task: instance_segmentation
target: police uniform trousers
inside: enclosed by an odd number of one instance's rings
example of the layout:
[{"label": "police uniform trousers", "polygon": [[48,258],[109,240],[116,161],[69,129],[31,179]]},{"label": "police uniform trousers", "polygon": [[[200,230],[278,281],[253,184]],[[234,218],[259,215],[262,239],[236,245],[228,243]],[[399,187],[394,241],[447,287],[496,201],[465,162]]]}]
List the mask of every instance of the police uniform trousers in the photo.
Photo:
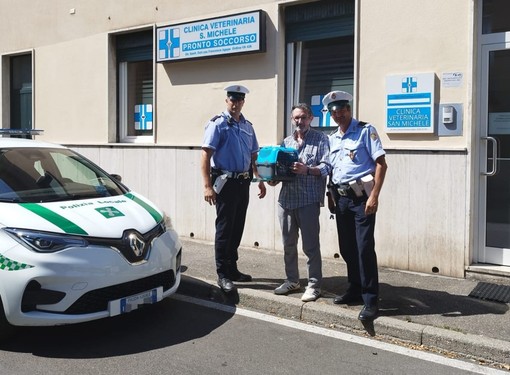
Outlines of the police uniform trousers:
[{"label": "police uniform trousers", "polygon": [[316,203],[293,209],[288,209],[278,206],[278,215],[282,231],[282,236],[284,251],[284,259],[286,278],[292,282],[299,282],[298,253],[298,247],[299,230],[301,231],[303,251],[307,257],[308,286],[316,288],[319,288],[322,280],[322,263],[319,236],[320,228],[319,221],[320,207],[320,203]]},{"label": "police uniform trousers", "polygon": [[250,179],[231,179],[229,178],[216,198],[216,211],[217,215],[215,223],[216,228],[215,241],[215,257],[217,272],[219,278],[229,278],[233,277],[239,272],[237,268],[238,252],[238,248],[243,234],[247,209],[249,201],[249,197]]},{"label": "police uniform trousers", "polygon": [[376,305],[378,301],[379,287],[377,263],[377,259],[375,249],[374,230],[375,226],[375,214],[369,215],[365,215],[365,209],[366,197],[359,198],[355,198],[347,196],[338,196],[336,204],[336,221],[340,252],[347,266],[347,270],[349,286],[348,292],[362,296],[365,306],[372,306]]}]

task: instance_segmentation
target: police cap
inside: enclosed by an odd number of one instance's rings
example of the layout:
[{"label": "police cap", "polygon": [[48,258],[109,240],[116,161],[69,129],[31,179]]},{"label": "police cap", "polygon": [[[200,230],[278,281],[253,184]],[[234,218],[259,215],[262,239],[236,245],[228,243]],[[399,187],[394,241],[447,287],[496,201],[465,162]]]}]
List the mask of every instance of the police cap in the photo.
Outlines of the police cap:
[{"label": "police cap", "polygon": [[245,94],[249,93],[249,90],[245,87],[241,85],[230,85],[232,86],[228,86],[223,90],[227,91],[227,97],[233,100],[244,100],[245,98]]},{"label": "police cap", "polygon": [[343,107],[349,103],[353,98],[351,94],[343,91],[330,91],[322,100],[322,102],[325,107],[327,107],[328,111],[339,109]]}]

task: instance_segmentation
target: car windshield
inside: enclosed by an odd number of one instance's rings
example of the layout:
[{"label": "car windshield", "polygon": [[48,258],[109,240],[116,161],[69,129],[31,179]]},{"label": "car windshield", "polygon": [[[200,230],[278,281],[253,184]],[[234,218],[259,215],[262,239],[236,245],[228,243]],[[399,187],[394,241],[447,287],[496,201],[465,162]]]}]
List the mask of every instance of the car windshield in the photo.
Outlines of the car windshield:
[{"label": "car windshield", "polygon": [[49,148],[10,148],[0,150],[0,202],[46,202],[83,199],[121,195],[127,192],[126,188],[96,165],[90,161],[69,149]]}]

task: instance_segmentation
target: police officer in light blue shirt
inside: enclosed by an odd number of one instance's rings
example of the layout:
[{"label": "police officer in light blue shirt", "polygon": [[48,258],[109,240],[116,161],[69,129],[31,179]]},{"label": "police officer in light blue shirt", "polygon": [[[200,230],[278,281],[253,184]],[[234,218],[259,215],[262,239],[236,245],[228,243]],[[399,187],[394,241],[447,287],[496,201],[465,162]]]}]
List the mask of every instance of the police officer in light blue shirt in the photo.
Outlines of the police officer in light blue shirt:
[{"label": "police officer in light blue shirt", "polygon": [[[247,209],[249,201],[249,188],[253,175],[257,175],[255,162],[258,154],[259,146],[253,126],[241,113],[245,100],[245,95],[249,92],[246,87],[239,85],[227,86],[226,110],[213,118],[207,123],[202,147],[201,166],[201,171],[204,183],[204,199],[211,205],[216,205],[215,259],[218,278],[218,284],[223,291],[228,293],[235,290],[235,286],[232,281],[246,282],[252,280],[252,276],[240,272],[237,267],[238,255],[238,248],[243,234]],[[266,188],[263,182],[259,182],[259,197],[263,198],[266,193]]]},{"label": "police officer in light blue shirt", "polygon": [[340,252],[347,266],[348,280],[349,284],[346,293],[334,298],[334,304],[364,303],[364,305],[358,317],[361,321],[372,321],[378,316],[378,305],[379,285],[374,235],[375,221],[379,195],[383,184],[387,168],[385,153],[375,127],[352,118],[350,103],[353,95],[342,91],[333,91],[324,96],[323,103],[330,113],[332,118],[338,125],[338,129],[329,136],[330,148],[330,161],[333,169],[330,181],[330,192],[334,201]]}]

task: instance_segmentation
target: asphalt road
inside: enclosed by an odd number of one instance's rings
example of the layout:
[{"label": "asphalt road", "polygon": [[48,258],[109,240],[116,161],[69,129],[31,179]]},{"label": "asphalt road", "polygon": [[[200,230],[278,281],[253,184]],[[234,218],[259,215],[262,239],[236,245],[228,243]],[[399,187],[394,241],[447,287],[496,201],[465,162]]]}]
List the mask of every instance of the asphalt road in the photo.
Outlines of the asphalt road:
[{"label": "asphalt road", "polygon": [[178,299],[167,299],[156,305],[147,307],[123,316],[89,323],[70,326],[19,329],[15,338],[8,343],[0,346],[0,375],[119,374],[132,375],[151,374],[312,374],[441,374],[498,373],[467,362],[454,361],[418,352],[414,355],[402,352],[401,348],[394,352],[388,344],[374,342],[376,346],[368,346],[357,338],[295,322],[287,321],[271,316],[230,307],[222,307],[182,297]]}]

